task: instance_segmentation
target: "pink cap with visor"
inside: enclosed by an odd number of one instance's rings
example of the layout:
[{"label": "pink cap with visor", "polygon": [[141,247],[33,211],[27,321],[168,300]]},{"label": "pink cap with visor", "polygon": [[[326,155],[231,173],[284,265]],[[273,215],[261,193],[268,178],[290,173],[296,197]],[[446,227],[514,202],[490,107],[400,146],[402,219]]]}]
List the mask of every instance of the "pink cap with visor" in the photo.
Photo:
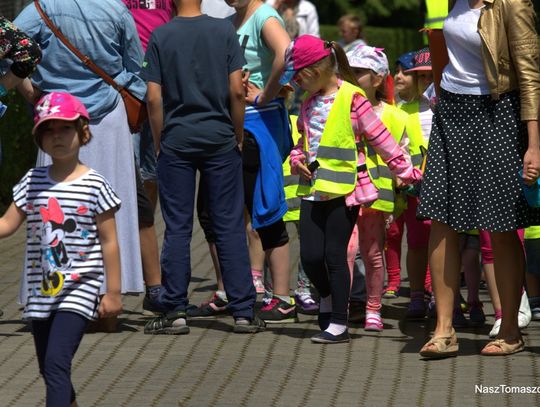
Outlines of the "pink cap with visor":
[{"label": "pink cap with visor", "polygon": [[70,121],[75,120],[82,116],[90,121],[90,117],[87,110],[82,102],[74,96],[68,93],[60,92],[53,92],[45,95],[39,100],[35,107],[34,122],[35,124],[32,130],[32,134],[34,134],[38,126],[48,120],[53,120],[53,119]]},{"label": "pink cap with visor", "polygon": [[320,38],[310,35],[301,35],[291,42],[285,53],[285,68],[280,80],[280,84],[283,85],[289,83],[299,70],[315,63],[328,56],[332,53],[332,47],[330,42],[322,40]]}]

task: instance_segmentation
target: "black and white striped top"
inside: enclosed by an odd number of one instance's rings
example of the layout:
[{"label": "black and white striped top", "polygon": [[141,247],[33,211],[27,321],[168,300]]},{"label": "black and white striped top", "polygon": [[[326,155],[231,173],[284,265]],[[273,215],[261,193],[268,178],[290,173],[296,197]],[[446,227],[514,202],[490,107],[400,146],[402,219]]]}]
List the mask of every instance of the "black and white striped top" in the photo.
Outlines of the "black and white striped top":
[{"label": "black and white striped top", "polygon": [[25,212],[27,220],[27,264],[25,275],[28,291],[28,298],[23,314],[24,319],[48,318],[51,312],[58,310],[75,312],[91,319],[96,319],[100,285],[104,279],[103,257],[97,229],[96,216],[109,210],[117,210],[120,206],[120,200],[110,185],[103,177],[93,170],[72,181],[59,183],[49,178],[49,167],[38,167],[30,170],[13,189],[13,197],[16,206]]}]

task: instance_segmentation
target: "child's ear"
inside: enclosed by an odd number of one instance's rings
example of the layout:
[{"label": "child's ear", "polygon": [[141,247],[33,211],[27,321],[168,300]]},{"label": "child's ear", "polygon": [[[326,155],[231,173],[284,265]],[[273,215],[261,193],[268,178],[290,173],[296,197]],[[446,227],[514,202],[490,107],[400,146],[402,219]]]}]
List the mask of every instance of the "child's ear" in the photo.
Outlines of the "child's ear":
[{"label": "child's ear", "polygon": [[91,135],[90,131],[89,126],[90,125],[86,124],[82,126],[82,136],[81,141],[82,141],[81,145],[85,145],[90,141]]}]

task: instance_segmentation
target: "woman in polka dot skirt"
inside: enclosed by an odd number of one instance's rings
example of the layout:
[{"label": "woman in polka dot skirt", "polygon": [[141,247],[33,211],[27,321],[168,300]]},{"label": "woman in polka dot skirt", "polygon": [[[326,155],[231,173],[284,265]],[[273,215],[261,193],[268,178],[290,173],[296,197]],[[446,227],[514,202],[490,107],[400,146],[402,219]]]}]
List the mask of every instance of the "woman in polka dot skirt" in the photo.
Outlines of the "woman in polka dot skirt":
[{"label": "woman in polka dot skirt", "polygon": [[[429,146],[427,167],[417,215],[432,220],[429,250],[430,266],[437,307],[437,324],[432,339],[420,350],[420,355],[429,359],[457,355],[458,343],[452,324],[452,311],[459,280],[458,230],[483,229],[491,232],[497,284],[500,294],[504,317],[498,337],[483,348],[482,355],[508,355],[525,349],[517,319],[525,266],[525,259],[516,230],[540,222],[540,212],[528,207],[522,191],[522,182],[534,183],[540,174],[540,156],[538,122],[540,91],[538,59],[538,45],[533,5],[530,0],[458,0],[449,2],[451,12],[445,21],[444,32],[450,61],[443,71],[440,100],[436,106]],[[518,175],[523,166],[523,179]]]}]

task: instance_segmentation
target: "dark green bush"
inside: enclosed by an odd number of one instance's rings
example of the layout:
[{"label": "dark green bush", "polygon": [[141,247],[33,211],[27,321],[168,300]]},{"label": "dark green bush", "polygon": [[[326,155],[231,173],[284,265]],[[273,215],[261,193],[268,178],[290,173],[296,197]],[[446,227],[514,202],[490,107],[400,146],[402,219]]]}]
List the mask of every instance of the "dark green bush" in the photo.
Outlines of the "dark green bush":
[{"label": "dark green bush", "polygon": [[[365,27],[364,32],[367,41],[369,45],[384,48],[389,61],[391,70],[395,62],[400,55],[408,51],[418,49],[422,47],[422,36],[417,30],[402,28],[370,27]],[[337,40],[340,38],[337,26],[333,25],[322,25],[320,28],[321,37],[326,40]]]},{"label": "dark green bush", "polygon": [[27,170],[35,165],[37,153],[37,148],[31,135],[32,124],[32,120],[28,105],[18,94],[11,92],[8,96],[2,99],[2,103],[8,106],[7,112],[0,120],[0,136],[2,143],[3,156],[0,168],[0,212],[3,213],[6,207],[12,200],[12,188],[14,184],[20,180]]}]

